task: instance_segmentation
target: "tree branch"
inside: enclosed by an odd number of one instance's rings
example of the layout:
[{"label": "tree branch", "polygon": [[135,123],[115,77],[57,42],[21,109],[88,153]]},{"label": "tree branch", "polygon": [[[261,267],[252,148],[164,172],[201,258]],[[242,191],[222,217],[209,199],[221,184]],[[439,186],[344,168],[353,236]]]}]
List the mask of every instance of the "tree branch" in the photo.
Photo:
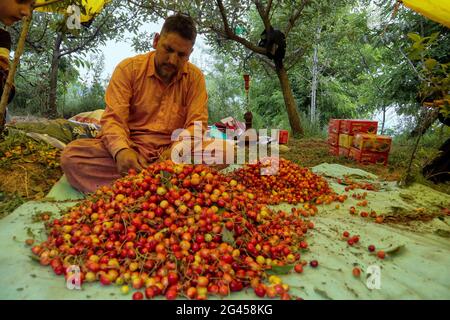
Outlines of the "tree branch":
[{"label": "tree branch", "polygon": [[44,31],[41,36],[37,41],[37,42],[41,42],[44,38],[44,37],[46,34],[47,33],[49,20],[47,19],[46,18]]},{"label": "tree branch", "polygon": [[[38,47],[34,42],[28,39],[28,36],[25,40],[25,43],[35,50],[36,52],[40,52],[42,51],[42,47]],[[18,36],[20,35],[20,30],[18,30],[17,24],[16,26],[11,26],[11,31],[14,30],[14,34]]]},{"label": "tree branch", "polygon": [[295,57],[287,60],[292,60],[292,61],[288,67],[286,67],[286,69],[287,71],[294,67],[303,57],[305,52],[305,49],[303,48],[299,48],[293,52],[290,56],[291,57]]},{"label": "tree branch", "polygon": [[273,70],[277,70],[276,69],[275,63],[266,56],[264,55],[259,55],[256,57],[267,65]]},{"label": "tree branch", "polygon": [[[112,16],[112,13],[111,13],[104,15],[106,16],[105,18],[100,25],[99,25],[94,34],[89,37],[81,44],[73,48],[66,51],[60,53],[59,58],[63,57],[63,56],[71,54],[74,52],[82,50],[90,43],[95,40],[95,39],[103,28],[103,26],[107,23],[110,16]],[[134,19],[137,14],[136,12],[133,16],[132,16],[126,21],[121,25],[117,27],[119,28],[124,25],[129,21]]]},{"label": "tree branch", "polygon": [[268,14],[269,12],[263,8],[263,6],[259,0],[253,0],[261,18],[264,24],[266,32],[267,33],[269,32],[271,25],[271,24],[268,18]]},{"label": "tree branch", "polygon": [[156,6],[155,5],[151,6],[152,5],[146,5],[139,3],[135,2],[137,1],[131,0],[126,0],[130,3],[140,8],[148,10],[152,10],[157,11],[155,10]]},{"label": "tree branch", "polygon": [[299,8],[295,10],[291,17],[289,18],[287,26],[286,26],[284,34],[286,34],[285,35],[287,39],[288,35],[292,29],[299,18],[305,7],[309,2],[309,0],[303,0],[302,3]]},{"label": "tree branch", "polygon": [[270,9],[271,11],[272,3],[274,1],[270,0],[269,0],[266,8],[265,16],[268,17],[269,17]]},{"label": "tree branch", "polygon": [[92,41],[96,38],[102,29],[103,25],[107,23],[105,22],[109,19],[106,18],[103,23],[97,29],[94,34],[89,37],[88,38],[85,42],[71,49],[69,49],[66,51],[62,52],[59,54],[59,58],[60,58],[66,55],[69,55],[75,52],[79,51],[83,49]]},{"label": "tree branch", "polygon": [[422,81],[426,82],[424,81],[431,82],[427,79],[423,78],[423,77],[420,73],[416,68],[412,62],[403,51],[399,46],[399,50],[402,55],[404,58],[410,65],[421,81]]},{"label": "tree branch", "polygon": [[[411,67],[413,71],[414,71],[421,81],[428,81],[428,80],[424,78],[416,68],[412,62],[400,47],[399,46],[399,50],[403,57],[408,63]],[[381,41],[386,48],[393,52],[396,51],[388,45],[383,37],[383,35],[381,35]]]},{"label": "tree branch", "polygon": [[[280,7],[282,1],[276,1],[274,5],[271,6],[271,12],[269,13],[270,17],[269,15],[269,20],[272,20],[273,18],[273,16],[277,10],[278,7]],[[273,11],[272,9],[273,6]]]},{"label": "tree branch", "polygon": [[[242,44],[249,49],[257,53],[259,53],[265,55],[266,53],[266,49],[264,48],[259,47],[253,44],[247,40],[238,36],[230,29],[227,18],[224,6],[222,0],[216,0],[218,5],[224,26],[224,28],[225,34],[228,39],[233,40]],[[210,27],[214,30],[216,28]]]},{"label": "tree branch", "polygon": [[[164,11],[169,10],[174,11],[178,11],[175,7],[168,4],[163,7],[156,4],[152,1],[146,1],[151,3],[146,5],[139,3],[137,3],[136,0],[126,0],[130,3],[140,8],[150,11],[154,13],[159,17],[163,19],[167,18],[167,16],[160,11]],[[203,28],[209,29],[215,32],[220,32],[223,36],[227,36],[222,32],[217,30],[212,28],[213,27],[206,27],[200,22],[201,18],[200,16],[200,20],[196,18],[197,17],[191,15],[191,17],[198,27]]]},{"label": "tree branch", "polygon": [[36,87],[37,85],[32,83],[27,79],[29,78],[24,76],[19,72],[16,73],[16,74],[23,79],[24,83],[25,82],[32,87]]},{"label": "tree branch", "polygon": [[379,93],[382,93],[382,91],[381,89],[375,81],[375,77],[373,75],[367,62],[365,57],[361,51],[360,48],[357,47],[357,50],[361,57],[363,64],[365,67],[377,89]]},{"label": "tree branch", "polygon": [[262,64],[262,66],[267,76],[267,77],[271,77],[272,76],[267,68],[266,64]]}]

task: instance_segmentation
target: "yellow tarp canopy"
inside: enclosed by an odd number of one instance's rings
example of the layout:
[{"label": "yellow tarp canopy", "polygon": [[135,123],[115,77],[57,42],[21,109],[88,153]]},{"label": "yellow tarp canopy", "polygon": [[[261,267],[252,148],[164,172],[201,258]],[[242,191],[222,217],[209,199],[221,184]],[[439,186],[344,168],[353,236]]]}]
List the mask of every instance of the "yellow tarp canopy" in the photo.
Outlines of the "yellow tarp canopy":
[{"label": "yellow tarp canopy", "polygon": [[440,23],[444,25],[450,29],[450,0],[402,0],[403,4],[412,9],[432,20]]},{"label": "yellow tarp canopy", "polygon": [[[67,14],[67,7],[72,4],[78,4],[74,1],[66,0],[37,0],[35,3],[36,8],[35,9],[36,11],[45,12],[54,12],[63,14]],[[98,14],[99,14],[106,4],[112,0],[81,0],[81,7],[82,5],[86,14],[83,14],[83,8],[81,11],[81,16],[80,18],[81,22],[85,22],[89,21],[93,18]],[[77,2],[80,3],[80,1]]]}]

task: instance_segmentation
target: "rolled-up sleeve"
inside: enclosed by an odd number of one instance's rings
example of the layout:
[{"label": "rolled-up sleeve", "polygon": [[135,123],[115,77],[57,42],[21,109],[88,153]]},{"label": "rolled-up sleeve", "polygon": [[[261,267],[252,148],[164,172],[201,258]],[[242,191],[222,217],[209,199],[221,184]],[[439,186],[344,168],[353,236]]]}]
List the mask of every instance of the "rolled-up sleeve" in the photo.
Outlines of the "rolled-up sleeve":
[{"label": "rolled-up sleeve", "polygon": [[101,125],[102,127],[100,136],[104,144],[114,159],[117,154],[120,150],[131,147],[130,132],[128,123],[132,93],[132,78],[131,69],[127,68],[127,62],[125,61],[116,67],[106,91],[105,98],[106,108],[101,120]]}]

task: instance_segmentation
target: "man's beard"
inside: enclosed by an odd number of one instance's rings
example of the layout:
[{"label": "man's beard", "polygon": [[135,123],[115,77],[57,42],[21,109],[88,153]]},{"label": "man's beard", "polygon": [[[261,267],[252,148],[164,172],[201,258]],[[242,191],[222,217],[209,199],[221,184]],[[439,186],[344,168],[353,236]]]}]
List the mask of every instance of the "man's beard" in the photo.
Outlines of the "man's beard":
[{"label": "man's beard", "polygon": [[177,72],[177,68],[174,66],[170,64],[163,64],[159,70],[160,76],[166,80],[170,80],[175,76]]}]

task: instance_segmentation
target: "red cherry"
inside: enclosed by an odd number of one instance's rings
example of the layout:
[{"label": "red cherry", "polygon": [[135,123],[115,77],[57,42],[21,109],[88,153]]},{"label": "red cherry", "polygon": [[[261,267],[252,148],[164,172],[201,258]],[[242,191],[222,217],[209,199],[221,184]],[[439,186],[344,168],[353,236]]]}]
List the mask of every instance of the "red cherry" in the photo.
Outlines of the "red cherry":
[{"label": "red cherry", "polygon": [[302,273],[303,271],[303,265],[301,264],[296,264],[294,267],[295,272],[298,273]]},{"label": "red cherry", "polygon": [[266,290],[264,286],[262,285],[258,285],[254,290],[254,291],[257,296],[262,298],[263,297],[266,295]]},{"label": "red cherry", "polygon": [[138,291],[136,292],[132,295],[132,299],[135,300],[142,300],[144,297],[144,295],[142,294],[143,293]]},{"label": "red cherry", "polygon": [[353,276],[358,277],[360,277],[361,273],[361,270],[357,267],[355,267],[352,271]]},{"label": "red cherry", "polygon": [[378,251],[377,254],[378,258],[383,259],[385,258],[385,252],[382,250]]}]

